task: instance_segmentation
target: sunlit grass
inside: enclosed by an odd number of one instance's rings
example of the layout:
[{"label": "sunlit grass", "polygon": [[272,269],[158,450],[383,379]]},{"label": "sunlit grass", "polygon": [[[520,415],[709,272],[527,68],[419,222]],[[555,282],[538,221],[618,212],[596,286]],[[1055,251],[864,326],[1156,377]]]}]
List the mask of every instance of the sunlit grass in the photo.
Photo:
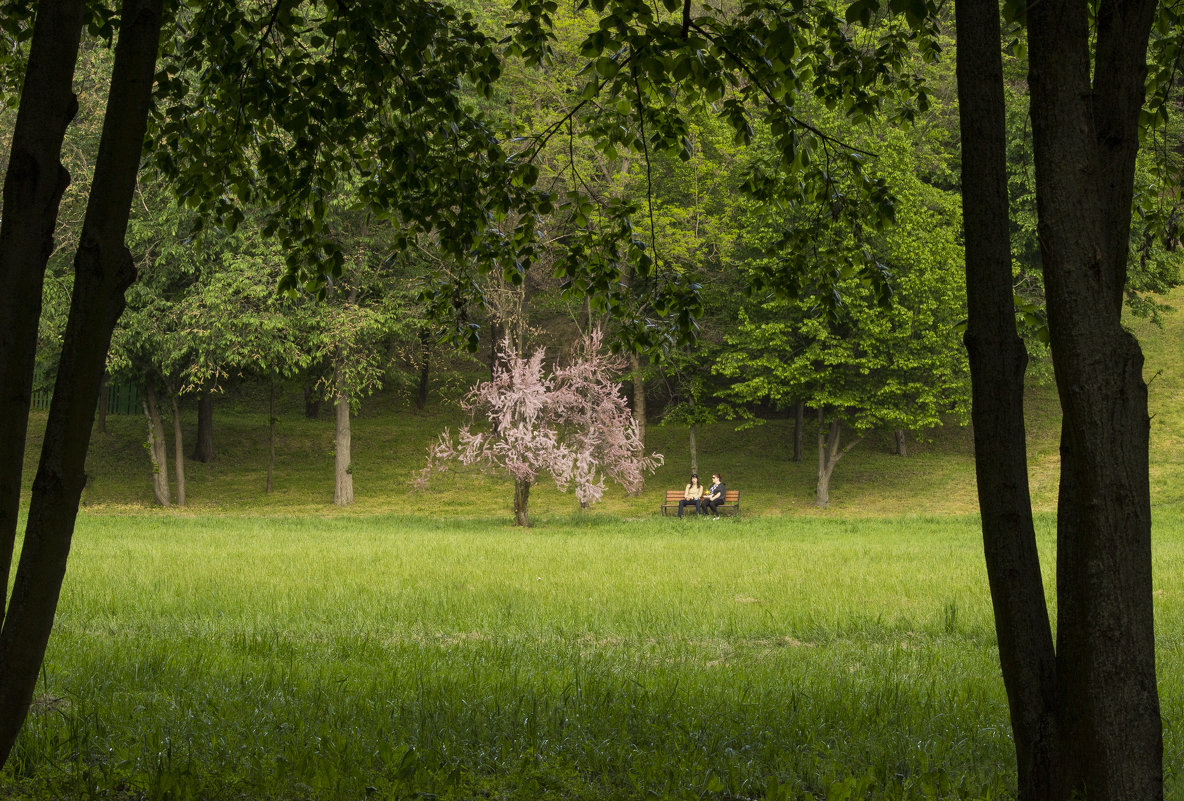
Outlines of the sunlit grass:
[{"label": "sunlit grass", "polygon": [[[1012,757],[976,521],[972,518],[670,520],[576,517],[528,532],[489,521],[408,518],[160,516],[83,516],[36,706],[13,759],[8,789],[45,798],[410,798],[428,792],[439,798],[829,798],[977,798],[1008,797]],[[1180,520],[1160,524],[1156,577],[1171,796],[1180,750],[1172,723],[1180,718],[1184,549]],[[1042,521],[1041,546],[1050,548],[1050,521]]]}]

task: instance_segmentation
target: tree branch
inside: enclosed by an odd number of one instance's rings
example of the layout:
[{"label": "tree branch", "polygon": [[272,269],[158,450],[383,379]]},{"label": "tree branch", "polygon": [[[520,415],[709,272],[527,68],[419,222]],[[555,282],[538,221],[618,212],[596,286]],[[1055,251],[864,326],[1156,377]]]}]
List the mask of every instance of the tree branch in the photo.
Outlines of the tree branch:
[{"label": "tree branch", "polygon": [[[535,148],[527,163],[531,164],[551,138],[585,106],[590,103],[603,86],[605,81],[601,80],[592,96],[583,100],[575,106],[562,118],[547,128],[535,140]],[[630,63],[637,53],[633,52],[620,65],[621,70]]]},{"label": "tree branch", "polygon": [[646,136],[644,117],[645,109],[636,71],[632,71],[635,90],[637,92],[640,130],[643,147],[643,154],[646,162],[647,198],[647,204],[651,233],[651,249],[653,253],[655,268],[658,262],[658,255],[656,245],[656,228],[653,213],[653,197],[652,168]]},{"label": "tree branch", "polygon": [[689,26],[702,35],[723,52],[752,82],[773,107],[781,109],[793,123],[809,131],[825,142],[865,155],[876,157],[876,153],[853,146],[826,133],[796,116],[791,107],[777,100],[752,69],[747,62],[720,41],[713,33],[690,21]]}]

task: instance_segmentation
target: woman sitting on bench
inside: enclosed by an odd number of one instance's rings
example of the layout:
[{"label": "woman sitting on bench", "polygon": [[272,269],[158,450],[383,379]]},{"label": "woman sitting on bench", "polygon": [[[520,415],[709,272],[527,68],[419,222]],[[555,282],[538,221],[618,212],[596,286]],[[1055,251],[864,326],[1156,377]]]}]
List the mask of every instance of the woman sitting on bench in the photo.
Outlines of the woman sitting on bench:
[{"label": "woman sitting on bench", "polygon": [[713,474],[711,487],[707,490],[707,494],[703,496],[700,505],[700,510],[704,515],[709,513],[718,518],[719,514],[718,510],[718,506],[726,502],[726,486],[722,481],[718,474]]},{"label": "woman sitting on bench", "polygon": [[692,505],[695,507],[696,513],[700,513],[700,500],[702,496],[704,488],[700,485],[697,474],[692,474],[691,478],[684,491],[684,498],[679,501],[678,513],[678,517],[682,517],[685,506]]}]

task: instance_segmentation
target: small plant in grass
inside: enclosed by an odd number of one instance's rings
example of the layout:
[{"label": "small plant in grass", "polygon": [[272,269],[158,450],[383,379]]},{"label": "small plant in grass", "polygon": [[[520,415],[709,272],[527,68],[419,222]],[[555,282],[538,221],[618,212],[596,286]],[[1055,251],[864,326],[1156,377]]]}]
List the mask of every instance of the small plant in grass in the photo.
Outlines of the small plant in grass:
[{"label": "small plant in grass", "polygon": [[[604,351],[602,332],[597,328],[575,343],[569,362],[548,374],[543,367],[544,352],[541,348],[528,358],[517,353],[506,339],[492,379],[477,385],[461,403],[472,419],[454,436],[446,429],[428,451],[428,462],[416,484],[424,489],[431,473],[456,460],[466,465],[480,463],[508,473],[515,481],[514,509],[516,525],[529,526],[527,510],[530,488],[545,474],[550,474],[561,492],[572,486],[582,509],[602,499],[606,476],[632,493],[642,488],[645,472],[652,472],[664,461],[660,453],[645,454],[637,422],[629,412],[619,386],[627,360]],[[473,424],[479,418],[489,423],[489,431],[474,431]]]}]

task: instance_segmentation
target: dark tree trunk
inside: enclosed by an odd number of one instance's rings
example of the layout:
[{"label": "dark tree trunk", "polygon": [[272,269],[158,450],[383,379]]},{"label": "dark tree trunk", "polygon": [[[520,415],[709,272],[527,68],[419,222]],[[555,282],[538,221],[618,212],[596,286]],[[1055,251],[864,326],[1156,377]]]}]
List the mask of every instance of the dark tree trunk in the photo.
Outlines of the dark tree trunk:
[{"label": "dark tree trunk", "polygon": [[689,427],[689,443],[691,470],[692,474],[698,474],[697,451],[697,436],[696,425],[692,423]]},{"label": "dark tree trunk", "polygon": [[184,461],[183,438],[181,418],[178,400],[176,394],[171,394],[171,402],[173,413],[174,450],[175,460],[175,468],[177,491],[177,506],[186,506],[186,495]]},{"label": "dark tree trunk", "polygon": [[998,55],[998,5],[984,0],[960,0],[956,5],[959,48],[958,71],[963,148],[963,185],[969,318],[966,340],[971,360],[976,454],[985,548],[1002,666],[1016,738],[1020,799],[1162,799],[1162,735],[1155,676],[1151,581],[1147,406],[1138,345],[1119,325],[1126,271],[1138,115],[1144,99],[1145,57],[1155,2],[1100,3],[1096,9],[1096,62],[1091,63],[1089,9],[1083,0],[1049,0],[1029,6],[1030,86],[1039,230],[1053,362],[1063,412],[1057,558],[1057,645],[1054,653],[1034,540],[1027,483],[1022,410],[1022,379],[1026,357],[1015,331],[1008,243],[1002,75]]},{"label": "dark tree trunk", "polygon": [[893,431],[894,441],[894,451],[896,455],[903,457],[907,457],[907,444],[905,430],[897,429]]},{"label": "dark tree trunk", "polygon": [[793,440],[793,456],[792,458],[794,462],[801,462],[804,456],[805,403],[800,402],[795,405],[795,418]]},{"label": "dark tree trunk", "polygon": [[334,369],[336,422],[335,427],[335,480],[334,503],[340,506],[351,505],[354,501],[354,494],[352,478],[351,451],[350,402],[342,370],[336,364]]},{"label": "dark tree trunk", "polygon": [[322,399],[314,382],[305,385],[303,389],[304,401],[304,414],[307,419],[318,419]]},{"label": "dark tree trunk", "polygon": [[503,329],[496,320],[490,319],[490,357],[489,364],[491,381],[496,371],[499,360],[499,349],[501,345],[501,338],[503,335]]},{"label": "dark tree trunk", "polygon": [[[28,710],[54,620],[85,475],[84,468],[111,333],[124,305],[124,293],[136,275],[133,260],[123,243],[147,121],[161,25],[161,0],[125,0],[99,151],[75,261],[75,281],[56,382],[37,474],[33,484],[25,538],[0,639],[0,762],[6,761]],[[58,55],[72,64],[77,45],[76,21],[35,31],[32,49],[37,51],[39,36],[69,43]],[[34,162],[62,181],[54,152],[49,161]],[[24,95],[60,91],[58,86],[25,86]],[[47,114],[48,138],[54,138],[62,118]],[[40,10],[70,8],[71,19],[78,13],[73,3],[46,4]],[[45,228],[37,248],[49,241]],[[5,210],[14,209],[6,197]],[[31,374],[23,385],[30,387]]]},{"label": "dark tree trunk", "polygon": [[968,310],[968,326],[965,338],[972,376],[972,413],[977,479],[986,566],[991,592],[1002,673],[1007,692],[1017,760],[1019,801],[1060,798],[1055,706],[1055,658],[1030,504],[1022,392],[1028,355],[1016,330],[1011,268],[1010,231],[1005,162],[1006,134],[998,4],[993,0],[958,0],[955,7],[959,46],[957,69],[963,152],[976,157],[963,159],[962,171]]},{"label": "dark tree trunk", "polygon": [[157,392],[153,384],[149,382],[142,387],[142,402],[148,426],[148,437],[147,444],[152,468],[154,497],[157,503],[165,507],[171,506],[171,493],[168,475],[167,451]]},{"label": "dark tree trunk", "polygon": [[97,415],[96,430],[100,433],[107,433],[106,424],[106,418],[108,398],[108,393],[109,377],[105,372],[100,384],[97,408]]},{"label": "dark tree trunk", "polygon": [[265,492],[269,494],[273,491],[273,478],[275,459],[275,435],[276,419],[274,411],[275,387],[275,383],[273,379],[269,384],[268,409],[269,433],[269,452]]},{"label": "dark tree trunk", "polygon": [[425,328],[420,331],[420,355],[421,359],[417,392],[415,404],[417,410],[422,411],[426,408],[430,385],[430,373],[432,346],[432,339],[430,331]]},{"label": "dark tree trunk", "polygon": [[1029,8],[1030,87],[1039,237],[1046,290],[1051,352],[1062,410],[1061,478],[1058,502],[1057,623],[1057,681],[1065,790],[1090,799],[1157,799],[1162,797],[1162,728],[1155,675],[1148,460],[1149,421],[1140,346],[1121,326],[1139,116],[1144,100],[1147,46],[1156,7],[1154,0],[1104,1],[1096,7],[1096,61],[1091,63],[1090,5],[1083,0],[1046,0]]},{"label": "dark tree trunk", "polygon": [[78,109],[72,85],[83,21],[84,3],[78,0],[41,4],[37,13],[19,109],[12,134],[9,162],[3,190],[3,214],[0,218],[0,328],[0,577],[7,588],[15,545],[35,357],[45,268],[54,247],[54,234],[61,197],[70,179],[60,160],[65,131]]},{"label": "dark tree trunk", "polygon": [[532,485],[530,481],[522,480],[515,480],[515,487],[514,505],[515,523],[517,526],[529,527],[530,523],[528,515],[528,505],[530,490]]},{"label": "dark tree trunk", "polygon": [[207,391],[199,394],[198,407],[198,423],[194,450],[191,457],[194,461],[207,463],[214,460],[213,418],[213,409],[212,394]]}]

